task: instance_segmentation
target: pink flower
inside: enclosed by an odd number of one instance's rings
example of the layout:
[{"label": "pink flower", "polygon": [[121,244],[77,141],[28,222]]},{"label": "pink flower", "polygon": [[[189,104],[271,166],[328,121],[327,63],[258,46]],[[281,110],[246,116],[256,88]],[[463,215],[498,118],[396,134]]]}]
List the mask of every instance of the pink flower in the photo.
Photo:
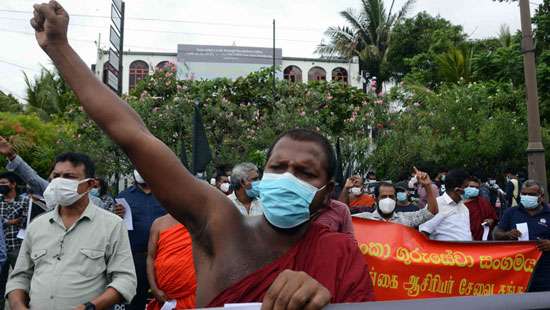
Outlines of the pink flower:
[{"label": "pink flower", "polygon": [[302,111],[298,114],[301,116],[305,116],[306,115],[305,111]]}]

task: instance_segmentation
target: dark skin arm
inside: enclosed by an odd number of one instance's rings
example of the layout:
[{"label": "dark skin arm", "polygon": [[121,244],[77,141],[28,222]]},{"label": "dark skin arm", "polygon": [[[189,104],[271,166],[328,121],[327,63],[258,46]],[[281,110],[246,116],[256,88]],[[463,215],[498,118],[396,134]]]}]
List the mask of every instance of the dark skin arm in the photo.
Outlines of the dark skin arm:
[{"label": "dark skin arm", "polygon": [[[31,21],[38,43],[51,59],[66,82],[71,86],[89,117],[97,123],[107,135],[121,147],[150,186],[156,197],[169,212],[179,221],[185,225],[199,245],[203,245],[203,240],[214,240],[210,234],[226,233],[232,228],[240,228],[241,219],[240,215],[224,195],[204,182],[198,180],[185,169],[177,157],[168,147],[149,132],[136,112],[97,79],[69,44],[67,40],[68,14],[57,2],[51,0],[49,4],[35,5],[34,17]],[[155,164],[151,166],[151,159],[155,159]],[[207,222],[209,228],[206,232]]]},{"label": "dark skin arm", "polygon": [[423,186],[426,191],[427,195],[427,207],[430,212],[434,215],[438,213],[438,206],[436,196],[432,188],[432,182],[428,174],[424,172],[420,171],[415,167],[413,167],[414,171],[415,171],[418,182]]},{"label": "dark skin arm", "polygon": [[29,309],[28,307],[29,297],[26,291],[25,291],[21,289],[17,289],[12,291],[8,294],[8,299],[10,307],[10,309],[16,310],[20,310]]},{"label": "dark skin arm", "polygon": [[155,268],[155,261],[157,249],[157,244],[159,237],[160,230],[159,229],[159,218],[153,222],[150,232],[147,255],[146,264],[147,278],[152,292],[155,297],[158,301],[162,303],[167,301],[167,297],[163,291],[158,288],[156,283]]},{"label": "dark skin arm", "polygon": [[507,232],[497,227],[493,230],[493,238],[496,240],[517,240],[521,236],[521,232],[517,229],[513,229]]},{"label": "dark skin arm", "polygon": [[[107,289],[103,294],[91,301],[96,307],[96,309],[100,310],[109,309],[112,305],[117,304],[122,302],[123,300],[122,296],[116,290],[112,288],[107,288]],[[86,309],[84,305],[79,305],[79,306],[74,309],[76,310],[82,310]]]},{"label": "dark skin arm", "polygon": [[355,185],[356,181],[354,175],[346,180],[345,184],[339,196],[338,200],[348,205],[350,200],[349,197],[349,190]]}]

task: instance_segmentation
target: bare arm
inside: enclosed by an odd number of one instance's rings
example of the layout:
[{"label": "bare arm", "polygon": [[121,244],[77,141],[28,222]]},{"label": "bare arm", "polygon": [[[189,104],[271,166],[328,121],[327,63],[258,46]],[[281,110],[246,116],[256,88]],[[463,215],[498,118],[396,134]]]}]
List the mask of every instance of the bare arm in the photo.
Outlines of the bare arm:
[{"label": "bare arm", "polygon": [[123,299],[120,293],[114,289],[110,287],[108,288],[107,288],[105,292],[98,297],[91,301],[96,307],[96,309],[100,310],[107,309],[112,306],[112,305],[117,304],[123,301]]},{"label": "bare arm", "polygon": [[428,206],[428,210],[433,214],[436,215],[438,212],[438,206],[437,202],[436,195],[432,187],[432,182],[428,174],[424,172],[420,171],[415,167],[413,167],[415,171],[417,179],[424,188],[426,190],[427,198],[426,196]]},{"label": "bare arm", "polygon": [[339,201],[344,203],[349,206],[350,199],[349,197],[350,195],[349,190],[354,186],[357,181],[357,177],[355,176],[351,176],[353,177],[348,178],[345,183],[343,188],[338,198]]},{"label": "bare arm", "polygon": [[496,240],[516,240],[521,236],[521,232],[516,229],[513,229],[507,232],[497,226],[497,227],[494,228],[493,233],[493,238]]},{"label": "bare arm", "polygon": [[8,294],[8,302],[9,300],[10,309],[18,310],[21,309],[28,309],[29,296],[28,295],[26,291],[22,289],[17,289],[15,290],[14,290]]},{"label": "bare arm", "polygon": [[165,295],[163,291],[159,289],[156,283],[155,268],[155,261],[157,249],[157,244],[159,237],[160,230],[159,229],[159,219],[156,219],[152,225],[150,232],[146,262],[146,266],[147,278],[152,292],[156,299],[160,302],[164,302],[167,300]]},{"label": "bare arm", "polygon": [[[121,147],[150,186],[156,197],[175,218],[186,226],[194,237],[204,232],[208,222],[215,221],[216,225],[208,225],[210,231],[217,229],[223,231],[240,220],[240,215],[223,194],[207,184],[196,179],[185,169],[177,157],[168,147],[149,132],[136,112],[97,79],[68,43],[66,35],[69,17],[63,8],[54,0],[47,4],[35,5],[35,17],[30,22],[35,29],[38,43],[49,56],[63,77],[74,91],[87,114],[101,127],[103,131]],[[193,238],[200,242],[204,238]],[[154,159],[155,165],[150,163]]]}]

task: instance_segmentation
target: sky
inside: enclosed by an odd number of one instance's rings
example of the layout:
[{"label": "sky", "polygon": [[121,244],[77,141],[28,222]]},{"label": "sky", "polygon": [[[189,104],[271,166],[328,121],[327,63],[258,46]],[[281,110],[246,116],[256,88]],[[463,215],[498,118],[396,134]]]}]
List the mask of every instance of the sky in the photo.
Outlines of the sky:
[{"label": "sky", "polygon": [[[272,22],[276,19],[276,46],[282,48],[284,57],[316,57],[314,50],[324,37],[323,33],[328,27],[345,24],[338,12],[348,8],[359,8],[360,0],[276,0],[272,1],[258,0],[126,0],[125,50],[142,51],[176,52],[177,44],[197,44],[272,47]],[[0,0],[0,40],[3,44],[0,50],[0,91],[12,94],[21,100],[25,99],[25,86],[24,73],[32,79],[39,73],[42,66],[52,68],[49,59],[36,43],[33,30],[28,21],[32,15],[32,4],[37,1],[23,0]],[[512,32],[520,28],[519,9],[516,3],[500,3],[489,0],[417,0],[408,15],[413,17],[417,12],[425,11],[432,15],[438,15],[462,26],[471,38],[484,38],[495,36],[502,24],[508,25]],[[97,41],[103,49],[107,47],[110,21],[110,0],[83,1],[79,0],[59,0],[71,16],[69,28],[69,42],[88,65],[95,63],[97,52]],[[543,0],[530,0],[532,12]],[[395,7],[399,8],[406,0],[396,0]],[[392,0],[384,0],[388,8]]]}]

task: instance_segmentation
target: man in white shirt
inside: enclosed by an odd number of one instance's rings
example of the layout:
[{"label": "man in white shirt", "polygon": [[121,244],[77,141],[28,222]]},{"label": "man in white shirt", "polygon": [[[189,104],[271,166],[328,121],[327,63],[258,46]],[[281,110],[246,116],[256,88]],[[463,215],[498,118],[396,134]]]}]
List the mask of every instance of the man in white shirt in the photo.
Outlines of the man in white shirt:
[{"label": "man in white shirt", "polygon": [[446,193],[437,198],[437,202],[439,213],[430,220],[419,226],[419,230],[428,235],[432,240],[447,241],[471,241],[472,237],[470,227],[469,211],[463,202],[463,197],[464,189],[467,185],[468,174],[464,171],[459,169],[449,171],[446,177],[445,182]]},{"label": "man in white shirt", "polygon": [[259,181],[259,170],[253,163],[241,163],[233,168],[231,176],[231,182],[234,192],[230,195],[228,197],[243,215],[248,216],[262,215],[263,211],[259,199],[259,193],[257,186],[253,186],[254,182]]}]

